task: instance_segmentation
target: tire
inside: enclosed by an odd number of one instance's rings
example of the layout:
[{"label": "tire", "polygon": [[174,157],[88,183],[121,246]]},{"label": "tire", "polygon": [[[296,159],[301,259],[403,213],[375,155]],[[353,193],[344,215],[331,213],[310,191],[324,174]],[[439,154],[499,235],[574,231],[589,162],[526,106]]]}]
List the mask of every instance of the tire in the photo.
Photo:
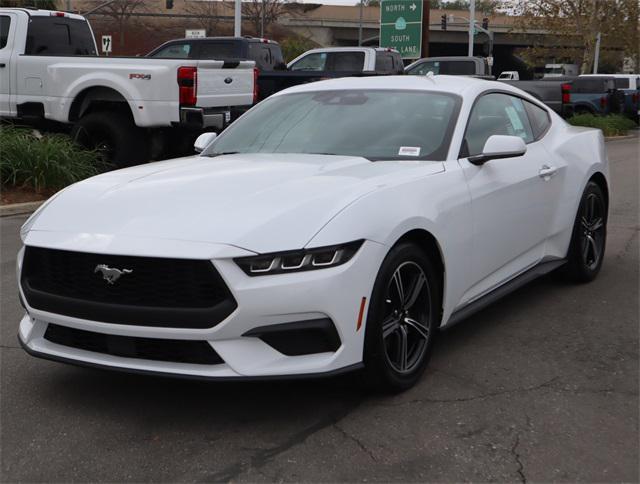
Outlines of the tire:
[{"label": "tire", "polygon": [[[400,243],[391,250],[383,262],[377,276],[372,294],[367,317],[364,353],[363,357],[365,382],[376,390],[386,392],[399,392],[411,388],[419,379],[427,365],[440,322],[440,297],[441,291],[439,279],[432,263],[422,250],[412,243]],[[406,290],[404,302],[400,303],[399,291],[396,282],[399,274],[402,283],[408,287],[415,288],[414,284],[420,278],[422,284],[419,291]],[[415,296],[415,302],[411,304],[411,294]]]},{"label": "tire", "polygon": [[102,159],[105,163],[114,165],[119,168],[135,165],[149,160],[148,145],[144,131],[136,127],[130,115],[125,113],[100,111],[91,113],[81,118],[72,129],[71,136],[76,142],[87,149],[99,151]]},{"label": "tire", "polygon": [[602,189],[594,182],[590,180],[583,193],[575,220],[567,257],[567,263],[562,269],[562,275],[571,282],[584,283],[594,280],[601,269],[606,245],[607,221],[607,204]]}]

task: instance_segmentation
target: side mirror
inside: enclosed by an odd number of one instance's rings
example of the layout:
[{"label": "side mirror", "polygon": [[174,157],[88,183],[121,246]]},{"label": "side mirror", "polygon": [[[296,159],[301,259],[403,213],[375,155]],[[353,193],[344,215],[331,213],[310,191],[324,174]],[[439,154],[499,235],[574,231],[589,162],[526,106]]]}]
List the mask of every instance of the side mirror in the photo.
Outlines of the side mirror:
[{"label": "side mirror", "polygon": [[483,149],[482,154],[469,157],[468,161],[474,165],[479,166],[490,160],[516,157],[523,156],[526,152],[527,148],[523,139],[517,136],[501,135],[492,135],[487,140]]},{"label": "side mirror", "polygon": [[205,132],[198,136],[194,144],[194,150],[198,153],[203,152],[208,145],[216,139],[218,133],[212,132]]}]

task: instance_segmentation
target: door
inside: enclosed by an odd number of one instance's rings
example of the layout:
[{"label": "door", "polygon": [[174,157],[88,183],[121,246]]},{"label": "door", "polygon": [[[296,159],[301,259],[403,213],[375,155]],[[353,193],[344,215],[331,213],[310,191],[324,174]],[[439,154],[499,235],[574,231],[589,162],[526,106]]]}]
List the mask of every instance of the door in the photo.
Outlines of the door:
[{"label": "door", "polygon": [[[550,220],[549,202],[544,198],[548,196],[548,190],[545,184],[546,167],[553,170],[548,164],[548,154],[542,143],[537,141],[522,100],[506,93],[487,93],[478,99],[471,112],[463,143],[460,162],[470,191],[473,217],[473,251],[471,273],[473,284],[461,302],[466,302],[480,296],[534,265],[542,259]],[[523,156],[491,160],[480,166],[472,165],[466,157],[480,154],[487,139],[493,135],[512,135],[521,137],[527,145],[527,151]]]},{"label": "door", "polygon": [[15,17],[8,15],[0,15],[0,116],[8,116],[12,115],[10,98],[11,92],[11,56],[15,26]]}]

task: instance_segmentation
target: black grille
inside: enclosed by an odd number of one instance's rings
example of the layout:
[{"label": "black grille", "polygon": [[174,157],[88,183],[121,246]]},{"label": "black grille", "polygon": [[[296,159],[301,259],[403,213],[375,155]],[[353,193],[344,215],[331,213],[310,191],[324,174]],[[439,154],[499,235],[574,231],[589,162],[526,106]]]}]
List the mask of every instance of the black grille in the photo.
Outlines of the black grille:
[{"label": "black grille", "polygon": [[98,333],[61,326],[53,324],[49,324],[43,338],[54,343],[65,346],[88,351],[122,357],[173,362],[212,365],[225,363],[206,341],[171,340],[123,336]]},{"label": "black grille", "polygon": [[[21,280],[26,299],[30,306],[41,310],[90,320],[121,324],[168,327],[203,328],[212,327],[233,312],[237,305],[224,282],[209,260],[174,259],[105,255],[27,247],[25,253]],[[123,274],[112,284],[105,280],[101,271],[95,268],[103,264],[111,268],[131,270]]]}]

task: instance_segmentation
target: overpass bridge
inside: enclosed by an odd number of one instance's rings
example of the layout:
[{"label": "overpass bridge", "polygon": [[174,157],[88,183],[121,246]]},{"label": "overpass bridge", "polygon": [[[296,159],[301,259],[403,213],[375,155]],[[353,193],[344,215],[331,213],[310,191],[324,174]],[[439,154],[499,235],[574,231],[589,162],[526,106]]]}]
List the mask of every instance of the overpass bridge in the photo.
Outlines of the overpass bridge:
[{"label": "overpass bridge", "polygon": [[[359,25],[359,6],[335,6],[324,5],[300,13],[292,11],[286,13],[278,19],[278,24],[291,30],[321,46],[349,46],[358,45]],[[504,70],[523,70],[528,67],[516,56],[518,49],[540,44],[545,42],[545,31],[536,31],[518,32],[514,24],[514,18],[505,15],[489,16],[489,28],[494,34],[493,56],[495,60],[494,71],[498,73]],[[430,13],[429,56],[468,55],[468,23],[459,17],[468,16],[467,12],[461,11],[432,9]],[[363,35],[363,45],[379,46],[379,20],[380,12],[378,7],[364,7],[362,27]],[[488,56],[489,43],[487,35],[481,32],[475,36],[474,55]],[[447,22],[447,30],[442,30],[440,20],[442,15],[454,16],[454,22]],[[484,15],[478,13],[476,19],[480,25]]]}]

